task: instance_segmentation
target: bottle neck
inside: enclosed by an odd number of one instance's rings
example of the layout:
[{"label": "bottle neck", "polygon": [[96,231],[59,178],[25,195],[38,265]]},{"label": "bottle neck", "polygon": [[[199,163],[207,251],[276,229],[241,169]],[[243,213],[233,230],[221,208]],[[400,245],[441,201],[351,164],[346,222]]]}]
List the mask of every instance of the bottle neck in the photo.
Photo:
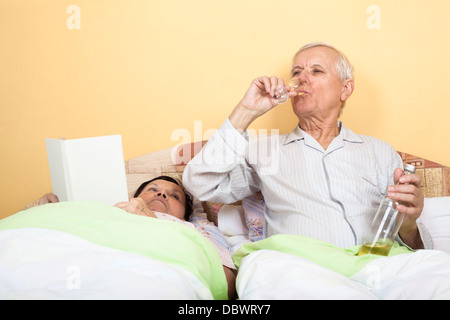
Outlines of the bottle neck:
[{"label": "bottle neck", "polygon": [[[412,174],[415,173],[408,170],[404,170],[403,174],[401,175],[403,176]],[[400,183],[400,178],[396,184],[397,185],[401,184]]]}]

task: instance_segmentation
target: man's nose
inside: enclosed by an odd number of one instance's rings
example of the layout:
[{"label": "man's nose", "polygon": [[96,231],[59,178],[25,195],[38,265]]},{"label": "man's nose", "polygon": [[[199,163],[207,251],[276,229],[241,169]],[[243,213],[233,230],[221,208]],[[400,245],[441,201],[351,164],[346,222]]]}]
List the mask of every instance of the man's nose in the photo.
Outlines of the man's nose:
[{"label": "man's nose", "polygon": [[164,198],[168,198],[167,197],[165,193],[161,193],[161,192],[156,195],[159,197],[163,196],[162,197]]},{"label": "man's nose", "polygon": [[309,79],[308,78],[307,72],[305,72],[304,70],[297,76],[299,84],[301,84],[308,83]]}]

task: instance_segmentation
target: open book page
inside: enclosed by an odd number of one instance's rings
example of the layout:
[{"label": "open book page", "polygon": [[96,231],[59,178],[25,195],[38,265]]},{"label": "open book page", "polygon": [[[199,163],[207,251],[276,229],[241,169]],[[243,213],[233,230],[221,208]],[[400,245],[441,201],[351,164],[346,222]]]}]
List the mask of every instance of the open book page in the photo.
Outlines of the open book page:
[{"label": "open book page", "polygon": [[121,136],[119,135],[67,140],[55,139],[46,138],[47,151],[51,177],[53,193],[57,195],[60,201],[101,201],[113,205],[119,202],[128,200],[128,194]]}]

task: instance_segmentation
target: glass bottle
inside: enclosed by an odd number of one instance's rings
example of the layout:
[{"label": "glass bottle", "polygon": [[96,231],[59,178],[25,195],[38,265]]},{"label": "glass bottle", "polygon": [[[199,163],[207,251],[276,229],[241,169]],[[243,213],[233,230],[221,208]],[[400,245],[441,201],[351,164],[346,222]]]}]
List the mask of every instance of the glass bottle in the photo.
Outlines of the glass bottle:
[{"label": "glass bottle", "polygon": [[[380,204],[364,243],[360,249],[358,256],[369,254],[373,254],[387,256],[389,253],[403,221],[404,215],[403,213],[399,213],[397,209],[397,203],[386,196]],[[406,175],[415,173],[416,168],[412,165],[406,164],[405,166],[403,175]]]}]

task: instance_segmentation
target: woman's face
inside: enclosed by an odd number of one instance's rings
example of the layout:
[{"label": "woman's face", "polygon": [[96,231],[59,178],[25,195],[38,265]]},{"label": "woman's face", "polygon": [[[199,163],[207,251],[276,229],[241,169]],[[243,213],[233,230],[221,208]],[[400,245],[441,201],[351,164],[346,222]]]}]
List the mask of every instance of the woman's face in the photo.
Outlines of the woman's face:
[{"label": "woman's face", "polygon": [[149,209],[153,211],[169,214],[178,218],[184,220],[186,198],[184,192],[181,187],[174,183],[163,180],[155,180],[147,185],[138,196],[139,198],[143,199]]}]

